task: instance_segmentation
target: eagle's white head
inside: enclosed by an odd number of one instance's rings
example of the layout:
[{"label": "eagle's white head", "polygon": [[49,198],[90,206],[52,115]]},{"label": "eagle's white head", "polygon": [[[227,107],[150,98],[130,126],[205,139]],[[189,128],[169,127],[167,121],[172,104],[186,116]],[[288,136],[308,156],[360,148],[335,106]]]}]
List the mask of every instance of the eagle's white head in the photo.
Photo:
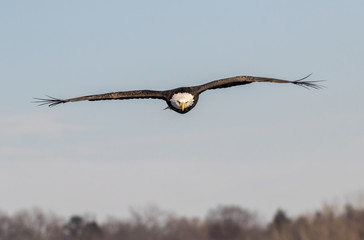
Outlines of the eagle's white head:
[{"label": "eagle's white head", "polygon": [[185,92],[183,93],[178,93],[174,94],[170,100],[172,106],[183,111],[187,108],[193,105],[194,100],[194,96],[192,94]]}]

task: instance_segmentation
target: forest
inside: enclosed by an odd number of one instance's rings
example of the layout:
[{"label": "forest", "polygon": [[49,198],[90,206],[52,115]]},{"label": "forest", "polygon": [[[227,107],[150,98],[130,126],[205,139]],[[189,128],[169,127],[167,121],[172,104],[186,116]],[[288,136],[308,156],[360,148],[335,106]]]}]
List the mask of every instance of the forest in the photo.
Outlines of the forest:
[{"label": "forest", "polygon": [[355,240],[364,239],[364,208],[348,204],[341,207],[331,204],[325,204],[322,208],[312,213],[303,214],[295,217],[290,216],[282,209],[278,209],[272,219],[265,223],[260,220],[258,214],[238,206],[221,205],[209,210],[204,218],[196,218],[179,216],[152,206],[141,210],[131,210],[131,216],[127,219],[110,218],[100,223],[96,221],[90,215],[80,216],[71,216],[68,220],[51,213],[46,213],[38,209],[22,211],[9,215],[4,212],[0,211],[0,240],[135,240],[259,240]]}]

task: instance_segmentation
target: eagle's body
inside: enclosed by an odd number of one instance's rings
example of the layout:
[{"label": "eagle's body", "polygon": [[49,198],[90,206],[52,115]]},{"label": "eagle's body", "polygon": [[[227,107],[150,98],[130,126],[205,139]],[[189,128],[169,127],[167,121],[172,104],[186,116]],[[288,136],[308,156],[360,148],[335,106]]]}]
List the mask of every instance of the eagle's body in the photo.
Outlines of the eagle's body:
[{"label": "eagle's body", "polygon": [[323,87],[315,83],[319,81],[302,81],[311,75],[309,75],[304,78],[295,81],[291,81],[272,78],[257,77],[249,76],[240,76],[213,81],[202,85],[188,87],[184,87],[163,91],[145,90],[125,91],[85,96],[67,99],[62,99],[52,98],[44,99],[36,98],[38,103],[41,105],[45,105],[54,106],[63,103],[88,100],[88,101],[111,100],[133,99],[144,98],[151,98],[164,100],[168,104],[168,108],[182,114],[186,113],[192,109],[197,103],[200,95],[203,91],[220,88],[225,88],[239,85],[243,85],[255,82],[291,83],[308,88],[318,89]]}]

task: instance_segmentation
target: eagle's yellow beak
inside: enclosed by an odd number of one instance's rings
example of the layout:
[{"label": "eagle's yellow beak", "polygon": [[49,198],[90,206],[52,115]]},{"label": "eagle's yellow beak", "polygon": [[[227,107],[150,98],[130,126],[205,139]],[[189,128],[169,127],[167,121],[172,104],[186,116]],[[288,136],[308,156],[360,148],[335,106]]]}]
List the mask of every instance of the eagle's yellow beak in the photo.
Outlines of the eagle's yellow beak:
[{"label": "eagle's yellow beak", "polygon": [[185,106],[185,102],[182,102],[182,111],[184,111]]}]

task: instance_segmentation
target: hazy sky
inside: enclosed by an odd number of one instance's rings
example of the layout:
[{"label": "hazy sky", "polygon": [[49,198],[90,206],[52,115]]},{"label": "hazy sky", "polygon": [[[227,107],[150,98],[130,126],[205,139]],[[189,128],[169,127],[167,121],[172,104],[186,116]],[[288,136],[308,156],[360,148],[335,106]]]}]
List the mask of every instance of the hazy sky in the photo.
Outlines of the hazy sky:
[{"label": "hazy sky", "polygon": [[[364,191],[364,43],[364,1],[210,1],[82,1],[0,1],[0,8],[0,209],[8,213],[36,207],[62,215],[91,213],[100,219],[109,216],[128,217],[130,208],[144,207],[153,204],[181,215],[204,216],[207,210],[220,204],[232,204],[256,211],[269,220],[278,207],[293,215],[319,208],[323,202]],[[38,107],[31,103],[33,97],[53,96],[63,98],[120,90],[151,89],[163,90],[176,87],[201,84],[216,79],[239,75],[254,75],[295,80],[313,72],[312,80],[326,79],[324,90],[307,90],[298,86],[262,83],[206,92],[201,95],[198,105],[188,114],[182,115],[165,110],[165,102],[158,100],[137,100],[71,103],[52,108]]]}]

